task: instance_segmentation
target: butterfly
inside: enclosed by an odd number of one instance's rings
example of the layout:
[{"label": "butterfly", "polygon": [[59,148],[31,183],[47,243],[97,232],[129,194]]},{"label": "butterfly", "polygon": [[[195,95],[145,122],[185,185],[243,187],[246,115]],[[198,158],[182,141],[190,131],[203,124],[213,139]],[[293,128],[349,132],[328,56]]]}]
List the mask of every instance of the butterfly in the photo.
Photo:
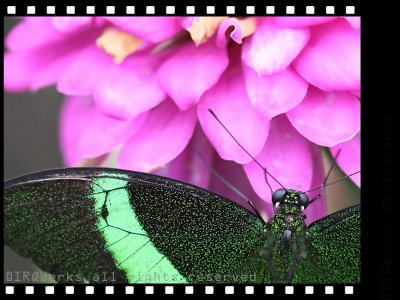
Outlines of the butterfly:
[{"label": "butterfly", "polygon": [[32,259],[41,269],[51,274],[57,282],[88,283],[249,283],[337,283],[354,284],[360,282],[360,205],[353,206],[327,216],[307,226],[304,221],[303,211],[310,202],[306,193],[283,188],[275,191],[272,198],[275,209],[274,218],[266,222],[258,215],[223,197],[193,185],[154,175],[116,169],[98,168],[68,168],[40,172],[7,181],[4,186],[4,242],[21,255]]}]

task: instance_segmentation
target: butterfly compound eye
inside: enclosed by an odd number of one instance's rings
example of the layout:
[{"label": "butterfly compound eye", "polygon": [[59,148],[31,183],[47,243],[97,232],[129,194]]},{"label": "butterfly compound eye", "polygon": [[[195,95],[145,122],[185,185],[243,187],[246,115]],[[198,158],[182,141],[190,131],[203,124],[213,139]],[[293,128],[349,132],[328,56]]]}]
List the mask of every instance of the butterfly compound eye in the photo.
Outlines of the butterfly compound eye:
[{"label": "butterfly compound eye", "polygon": [[304,193],[300,193],[299,196],[299,204],[305,208],[308,206],[309,202],[309,197]]},{"label": "butterfly compound eye", "polygon": [[275,191],[272,196],[272,201],[274,205],[279,202],[281,202],[284,198],[286,194],[286,190],[284,189],[279,189]]}]

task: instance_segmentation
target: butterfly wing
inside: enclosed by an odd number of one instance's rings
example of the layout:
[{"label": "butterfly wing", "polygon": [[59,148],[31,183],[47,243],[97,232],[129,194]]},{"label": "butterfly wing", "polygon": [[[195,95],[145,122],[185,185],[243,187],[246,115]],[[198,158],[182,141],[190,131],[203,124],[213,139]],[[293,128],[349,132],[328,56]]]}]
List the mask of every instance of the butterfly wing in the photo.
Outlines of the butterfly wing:
[{"label": "butterfly wing", "polygon": [[262,281],[264,274],[260,253],[263,243],[260,234],[264,225],[256,216],[237,204],[205,190],[173,180],[153,175],[110,169],[64,169],[37,173],[6,182],[4,191],[5,243],[22,255],[31,258],[40,268],[54,275],[58,282],[108,282],[157,283],[249,282]]},{"label": "butterfly wing", "polygon": [[332,214],[309,225],[309,234],[306,245],[306,257],[296,273],[294,282],[301,283],[329,283],[354,284],[360,282],[360,261],[361,253],[360,234],[361,230],[360,205],[356,205],[342,210]]}]

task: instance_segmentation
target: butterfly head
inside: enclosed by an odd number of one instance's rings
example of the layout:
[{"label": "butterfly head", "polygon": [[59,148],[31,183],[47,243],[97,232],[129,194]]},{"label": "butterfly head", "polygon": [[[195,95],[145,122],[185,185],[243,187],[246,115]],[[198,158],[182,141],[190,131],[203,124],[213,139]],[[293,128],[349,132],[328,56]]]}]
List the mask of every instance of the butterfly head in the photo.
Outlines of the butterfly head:
[{"label": "butterfly head", "polygon": [[272,196],[272,200],[275,210],[285,214],[290,214],[299,213],[303,211],[307,207],[309,203],[309,197],[304,193],[299,191],[293,190],[288,189],[288,190],[282,188],[275,191]]},{"label": "butterfly head", "polygon": [[275,215],[273,219],[267,224],[281,241],[278,251],[284,250],[285,251],[293,251],[291,247],[294,235],[305,230],[306,226],[304,220],[303,210],[308,206],[309,200],[308,196],[304,193],[299,191],[281,188],[275,191],[272,196],[272,200],[274,205]]}]

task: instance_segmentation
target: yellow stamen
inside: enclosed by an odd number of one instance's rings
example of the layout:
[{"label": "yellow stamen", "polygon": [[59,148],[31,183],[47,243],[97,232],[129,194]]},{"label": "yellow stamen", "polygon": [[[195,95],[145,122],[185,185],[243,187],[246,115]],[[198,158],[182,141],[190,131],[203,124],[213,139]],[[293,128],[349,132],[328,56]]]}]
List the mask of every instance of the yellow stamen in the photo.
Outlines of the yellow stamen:
[{"label": "yellow stamen", "polygon": [[205,42],[214,35],[216,31],[217,31],[219,26],[224,20],[228,18],[229,17],[198,17],[198,18],[194,20],[191,26],[188,30],[190,34],[192,39],[195,43],[197,45],[199,45]]},{"label": "yellow stamen", "polygon": [[107,53],[113,56],[115,63],[121,63],[126,57],[135,52],[141,47],[142,41],[140,38],[136,37],[129,33],[113,28],[107,28],[103,33],[96,41],[96,45]]},{"label": "yellow stamen", "polygon": [[242,31],[242,37],[244,38],[254,33],[256,29],[256,19],[254,18],[247,18],[239,20],[240,27]]}]

